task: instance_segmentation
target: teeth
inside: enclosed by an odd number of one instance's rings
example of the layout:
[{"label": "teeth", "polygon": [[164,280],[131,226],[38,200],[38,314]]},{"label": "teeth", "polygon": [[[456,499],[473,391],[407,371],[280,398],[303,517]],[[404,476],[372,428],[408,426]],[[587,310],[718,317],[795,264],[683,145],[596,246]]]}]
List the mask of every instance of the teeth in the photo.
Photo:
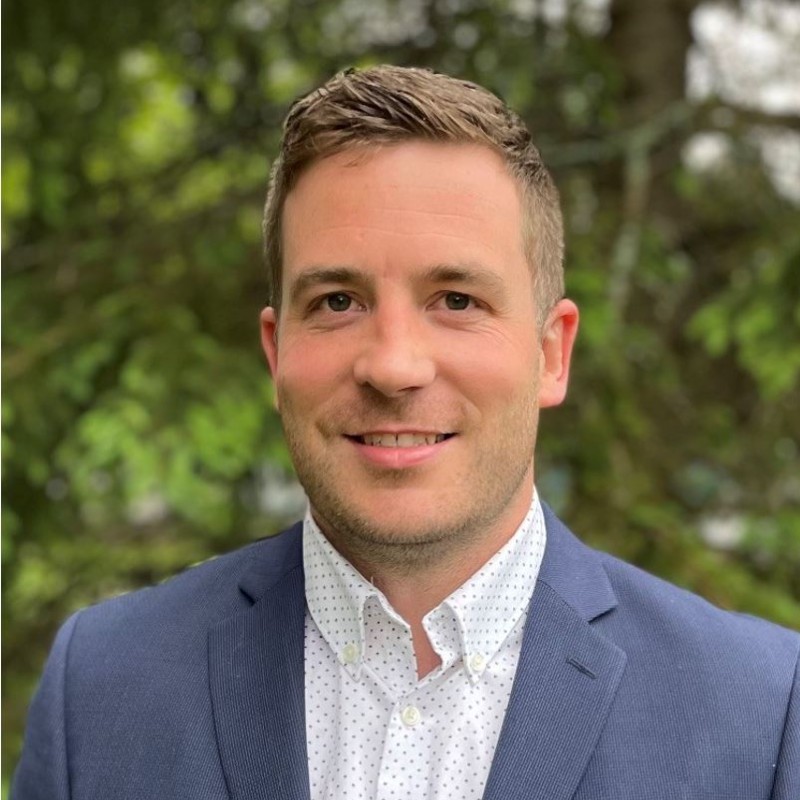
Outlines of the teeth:
[{"label": "teeth", "polygon": [[440,434],[425,434],[403,433],[398,435],[392,434],[367,434],[362,437],[365,444],[373,446],[386,447],[399,447],[403,448],[421,446],[426,444],[431,445],[444,441],[446,435]]}]

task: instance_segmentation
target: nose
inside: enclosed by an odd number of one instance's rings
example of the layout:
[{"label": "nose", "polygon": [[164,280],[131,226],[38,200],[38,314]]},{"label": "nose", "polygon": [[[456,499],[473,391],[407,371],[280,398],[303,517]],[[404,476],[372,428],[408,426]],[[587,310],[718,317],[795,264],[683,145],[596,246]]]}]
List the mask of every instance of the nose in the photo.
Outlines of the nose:
[{"label": "nose", "polygon": [[384,312],[374,309],[373,314],[373,325],[367,326],[363,348],[354,362],[354,376],[357,384],[371,387],[386,397],[400,397],[414,390],[423,388],[435,380],[436,366],[432,351],[430,339],[426,332],[424,320],[415,320],[413,312],[396,313]]}]

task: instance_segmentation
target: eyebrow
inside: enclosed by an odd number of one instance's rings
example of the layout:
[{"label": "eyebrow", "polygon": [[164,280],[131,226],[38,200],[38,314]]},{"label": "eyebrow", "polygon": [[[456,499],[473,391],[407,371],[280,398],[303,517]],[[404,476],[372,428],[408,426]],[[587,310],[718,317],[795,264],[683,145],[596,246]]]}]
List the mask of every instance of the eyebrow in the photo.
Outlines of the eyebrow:
[{"label": "eyebrow", "polygon": [[[288,293],[290,303],[313,287],[328,284],[361,285],[368,289],[374,289],[375,280],[373,275],[360,269],[344,266],[333,266],[329,267],[310,267],[296,276],[290,285]],[[430,283],[448,283],[481,286],[493,292],[505,292],[506,286],[502,278],[494,272],[478,264],[439,264],[431,266],[419,276],[419,280]]]},{"label": "eyebrow", "polygon": [[433,266],[424,273],[423,278],[432,283],[454,283],[480,286],[495,292],[505,292],[506,282],[496,273],[478,264],[468,264],[442,264]]},{"label": "eyebrow", "polygon": [[294,301],[310,289],[316,286],[327,284],[361,284],[369,287],[374,284],[374,278],[369,274],[355,268],[342,266],[334,266],[330,267],[312,267],[302,272],[296,276],[290,285],[288,294],[290,302]]}]

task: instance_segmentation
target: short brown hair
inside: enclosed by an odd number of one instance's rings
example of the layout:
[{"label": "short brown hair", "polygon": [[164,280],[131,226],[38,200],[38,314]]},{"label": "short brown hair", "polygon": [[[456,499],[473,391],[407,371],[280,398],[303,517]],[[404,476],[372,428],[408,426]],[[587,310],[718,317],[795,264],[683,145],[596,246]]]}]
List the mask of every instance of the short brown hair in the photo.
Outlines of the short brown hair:
[{"label": "short brown hair", "polygon": [[279,310],[282,299],[282,244],[281,221],[285,199],[304,170],[318,160],[354,148],[414,140],[487,145],[504,159],[511,176],[519,182],[523,199],[523,244],[533,273],[541,322],[551,307],[563,296],[563,225],[557,190],[523,121],[495,95],[476,84],[424,69],[383,65],[363,70],[347,69],[293,104],[285,120],[280,152],[272,167],[264,217],[265,254],[268,272],[269,304]]}]

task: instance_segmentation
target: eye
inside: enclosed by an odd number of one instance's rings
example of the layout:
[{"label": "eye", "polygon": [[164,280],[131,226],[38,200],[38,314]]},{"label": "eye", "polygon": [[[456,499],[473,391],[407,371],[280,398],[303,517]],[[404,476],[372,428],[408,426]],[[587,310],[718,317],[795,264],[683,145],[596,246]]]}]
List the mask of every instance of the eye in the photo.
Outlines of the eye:
[{"label": "eye", "polygon": [[342,293],[334,293],[327,296],[324,301],[328,308],[330,310],[334,312],[343,312],[349,310],[352,304],[352,299],[349,295]]},{"label": "eye", "polygon": [[456,292],[448,292],[444,297],[445,305],[449,310],[458,311],[467,310],[473,302],[471,296],[469,295]]}]

